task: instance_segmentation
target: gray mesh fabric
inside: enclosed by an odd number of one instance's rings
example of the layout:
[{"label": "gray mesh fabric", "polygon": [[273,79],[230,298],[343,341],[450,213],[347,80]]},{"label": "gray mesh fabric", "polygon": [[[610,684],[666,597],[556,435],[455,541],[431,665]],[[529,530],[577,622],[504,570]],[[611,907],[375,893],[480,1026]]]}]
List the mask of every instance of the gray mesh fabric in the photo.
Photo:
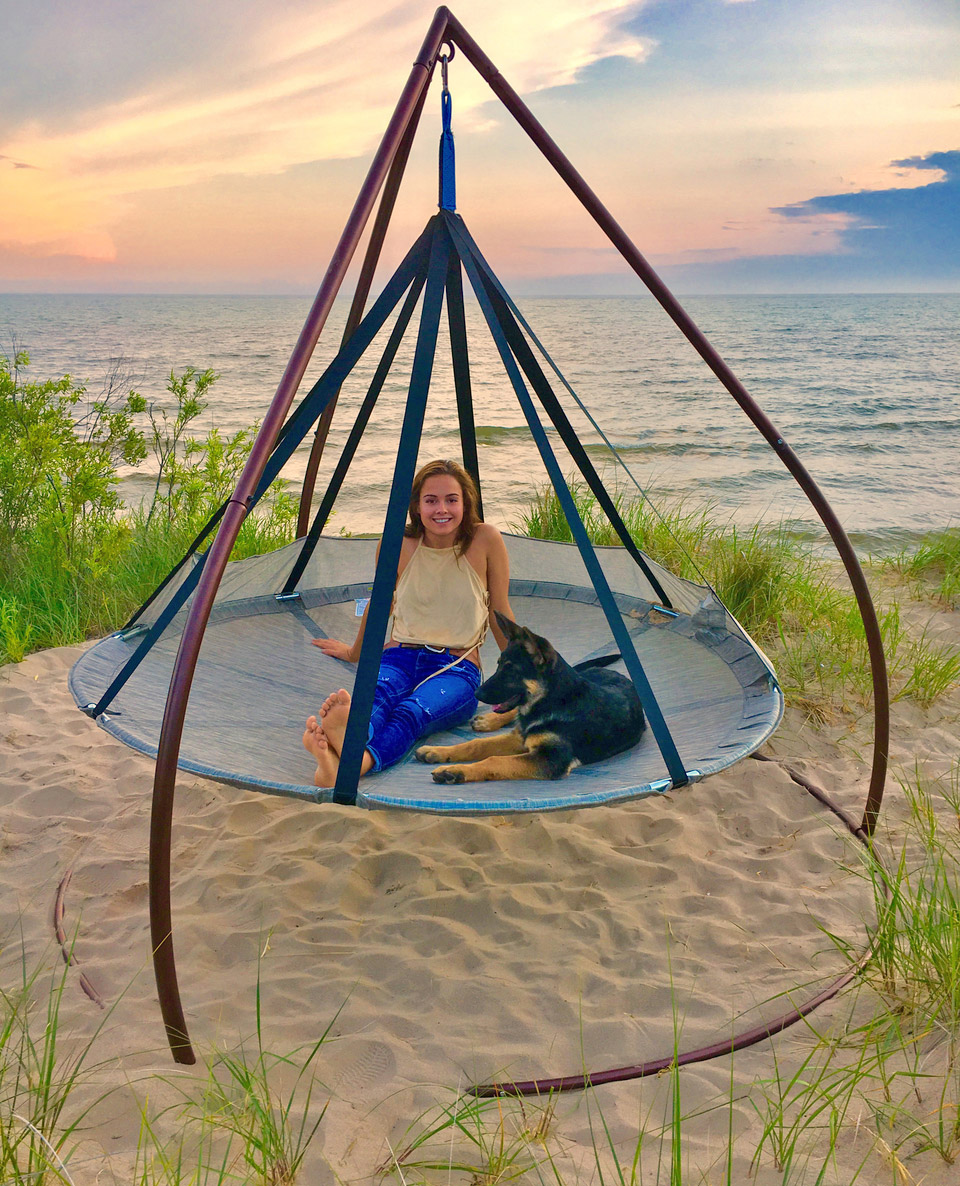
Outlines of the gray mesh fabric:
[{"label": "gray mesh fabric", "polygon": [[[351,640],[358,625],[357,600],[370,595],[376,540],[322,537],[301,581],[298,600],[276,601],[300,545],[296,544],[227,566],[202,644],[187,711],[179,767],[245,788],[326,801],[331,791],[312,787],[313,763],[300,743],[304,720],[332,689],[352,686],[354,667],[325,656],[310,640],[321,635]],[[678,578],[650,561],[675,612],[664,613],[643,573],[622,548],[600,548],[600,561],[686,768],[706,777],[752,752],[778,727],[784,703],[770,663],[707,589]],[[441,786],[432,782],[428,768],[408,757],[397,766],[360,782],[360,805],[452,813],[550,810],[639,797],[670,789],[665,766],[649,729],[638,747],[607,761],[578,769],[562,781],[502,782]],[[518,622],[546,636],[570,663],[617,649],[575,546],[507,535],[511,569],[510,601]],[[170,679],[189,600],[97,722],[101,727],[142,752],[155,756]],[[70,674],[70,688],[80,706],[98,700],[188,571],[187,566],[129,632],[102,639],[81,657]],[[481,656],[488,673],[496,664],[497,648],[491,637]],[[458,740],[455,733],[436,736],[440,743]]]}]

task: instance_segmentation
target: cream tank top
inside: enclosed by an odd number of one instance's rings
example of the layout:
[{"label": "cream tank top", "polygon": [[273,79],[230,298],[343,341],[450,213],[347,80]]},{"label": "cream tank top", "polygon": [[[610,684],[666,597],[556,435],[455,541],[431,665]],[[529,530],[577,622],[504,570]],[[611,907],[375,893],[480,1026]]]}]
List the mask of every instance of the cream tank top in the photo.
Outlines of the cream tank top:
[{"label": "cream tank top", "polygon": [[466,558],[457,554],[457,548],[434,549],[423,546],[420,541],[397,583],[394,596],[392,637],[396,642],[419,643],[465,651],[470,650],[483,642],[488,624],[489,595],[480,576]]}]

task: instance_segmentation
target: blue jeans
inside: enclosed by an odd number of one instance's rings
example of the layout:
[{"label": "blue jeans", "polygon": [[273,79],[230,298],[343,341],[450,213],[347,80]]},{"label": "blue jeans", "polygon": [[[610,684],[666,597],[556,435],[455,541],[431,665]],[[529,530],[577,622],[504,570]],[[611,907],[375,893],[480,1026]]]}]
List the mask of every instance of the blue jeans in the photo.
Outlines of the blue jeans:
[{"label": "blue jeans", "polygon": [[366,748],[373,758],[373,770],[378,771],[397,763],[422,736],[453,727],[466,721],[475,713],[478,705],[475,693],[482,679],[481,672],[475,664],[465,659],[441,674],[435,674],[454,662],[455,656],[446,650],[439,652],[413,648],[389,647],[383,652],[374,697]]}]

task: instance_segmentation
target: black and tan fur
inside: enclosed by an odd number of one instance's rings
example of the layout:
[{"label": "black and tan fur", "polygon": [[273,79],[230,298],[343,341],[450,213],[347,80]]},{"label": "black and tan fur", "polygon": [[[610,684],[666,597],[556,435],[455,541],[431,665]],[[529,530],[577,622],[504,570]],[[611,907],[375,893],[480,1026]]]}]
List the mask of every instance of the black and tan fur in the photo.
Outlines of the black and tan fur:
[{"label": "black and tan fur", "polygon": [[631,747],[639,741],[645,725],[639,698],[632,682],[624,676],[601,668],[618,656],[587,662],[574,667],[567,664],[548,641],[498,614],[498,622],[508,640],[495,672],[477,691],[478,699],[497,707],[474,718],[473,729],[488,733],[515,722],[513,730],[451,746],[420,746],[415,756],[424,763],[447,763],[432,771],[434,780],[441,783],[513,779],[559,779],[578,765],[599,761]]}]

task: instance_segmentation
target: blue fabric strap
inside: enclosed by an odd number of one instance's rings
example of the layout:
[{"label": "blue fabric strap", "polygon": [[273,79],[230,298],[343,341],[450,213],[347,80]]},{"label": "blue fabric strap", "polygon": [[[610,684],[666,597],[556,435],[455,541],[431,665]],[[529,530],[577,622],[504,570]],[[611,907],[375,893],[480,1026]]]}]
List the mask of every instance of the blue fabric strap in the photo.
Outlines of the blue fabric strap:
[{"label": "blue fabric strap", "polygon": [[[469,240],[474,255],[500,297],[553,372],[597,433],[621,468],[656,515],[663,521],[655,505],[631,471],[625,460],[547,351],[507,291],[503,287],[482,256],[461,219],[461,229]],[[682,548],[705,586],[713,587],[688,551]],[[658,583],[644,561],[637,561],[654,586],[660,592]],[[632,555],[631,545],[627,543],[615,521],[610,519],[625,545]],[[673,607],[664,592],[663,603],[668,609]],[[518,357],[522,367],[524,361]]]},{"label": "blue fabric strap", "polygon": [[[247,508],[247,513],[259,502],[296,448],[322,412],[378,332],[421,268],[433,237],[432,227],[429,223],[369,312],[314,386],[285,424]],[[94,718],[105,710],[138,667],[157,639],[196,587],[208,554],[206,550],[198,555],[198,561],[112,682],[88,714]],[[225,503],[214,514],[193,545],[197,546],[224,512]],[[176,568],[181,569],[189,556],[189,551]],[[173,574],[169,575],[160,587],[168,583]],[[157,597],[158,589],[145,604]]]},{"label": "blue fabric strap", "polygon": [[343,449],[308,534],[283,589],[283,594],[292,593],[300,580],[325,526],[358,448],[368,422],[406,331],[426,278],[426,256],[424,270],[416,276],[395,324],[381,360]]},{"label": "blue fabric strap", "polygon": [[251,507],[259,500],[336,393],[378,333],[424,264],[431,239],[428,227],[420,236],[363,319],[286,423],[251,502]]},{"label": "blue fabric strap", "polygon": [[452,102],[449,90],[444,86],[441,97],[442,130],[439,149],[439,208],[453,212],[456,208],[455,161],[454,139],[451,128]]},{"label": "blue fabric strap", "polygon": [[459,220],[459,232],[468,243],[492,302],[498,320],[503,327],[514,355],[581,473],[625,548],[649,581],[664,608],[673,609],[672,602],[643,554],[637,546],[546,377],[518,324],[522,322],[555,373],[567,389],[573,391],[541,343],[537,340],[496,277],[463,223]]},{"label": "blue fabric strap", "polygon": [[395,587],[407,510],[414,477],[435,353],[451,243],[440,216],[431,220],[432,238],[425,293],[405,412],[365,629],[333,798],[338,804],[355,804],[379,667]]},{"label": "blue fabric strap", "polygon": [[482,498],[475,423],[465,321],[460,259],[452,250],[449,260],[446,287],[446,298],[454,382],[457,404],[461,450],[464,466],[475,482],[478,496],[477,516],[483,520]]},{"label": "blue fabric strap", "polygon": [[446,222],[483,313],[573,535],[615,640],[639,695],[648,720],[674,786],[685,786],[689,779],[661,710],[641,664],[632,639],[624,624],[605,576],[530,397],[470,250],[469,244],[461,232],[460,219],[448,218]]},{"label": "blue fabric strap", "polygon": [[133,653],[94,706],[83,710],[95,720],[110,704],[142,661],[156,641],[196,587],[208,555],[208,550],[199,555],[195,566],[188,574],[167,605],[143,637]]},{"label": "blue fabric strap", "polygon": [[181,570],[190,558],[194,554],[223,516],[229,503],[229,499],[225,499],[207,521],[187,549],[181,559],[120,629],[121,634],[128,630],[137,622],[144,612]]}]

